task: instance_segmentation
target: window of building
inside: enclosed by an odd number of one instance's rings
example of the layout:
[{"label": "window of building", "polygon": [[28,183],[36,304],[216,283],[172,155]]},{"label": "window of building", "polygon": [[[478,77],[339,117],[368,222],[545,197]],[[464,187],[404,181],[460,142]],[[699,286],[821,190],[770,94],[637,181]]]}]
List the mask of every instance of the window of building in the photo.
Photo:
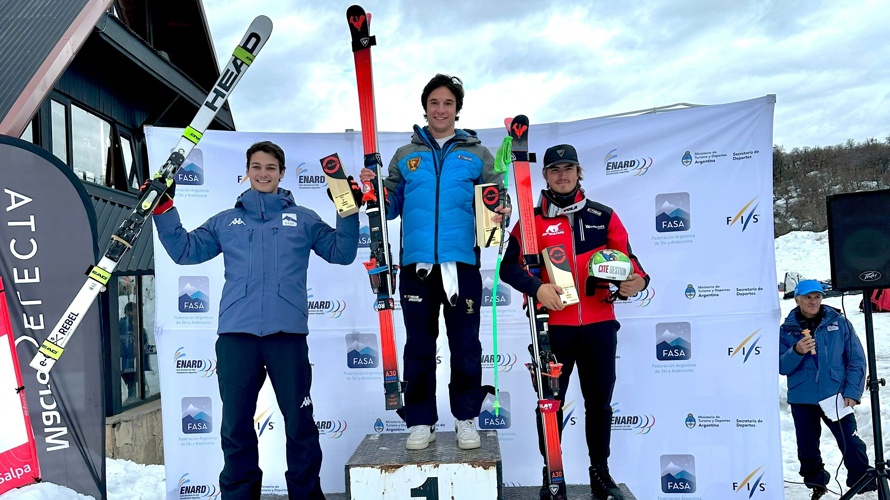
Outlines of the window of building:
[{"label": "window of building", "polygon": [[64,163],[68,164],[68,137],[67,110],[65,105],[55,100],[51,100],[51,125],[52,147],[52,153]]},{"label": "window of building", "polygon": [[120,276],[117,283],[118,297],[118,331],[119,363],[112,363],[112,372],[117,371],[120,378],[120,384],[119,405],[123,411],[148,399],[154,399],[160,394],[157,353],[154,331],[154,276]]},{"label": "window of building", "polygon": [[130,188],[138,190],[140,186],[138,171],[136,164],[134,161],[134,155],[131,140],[125,135],[121,134],[120,136],[122,159],[123,157],[123,171],[127,172],[128,184]]},{"label": "window of building", "polygon": [[109,165],[110,151],[113,146],[113,137],[111,133],[111,125],[103,119],[75,105],[71,105],[72,133],[72,161],[70,165],[77,176],[83,180],[103,185],[111,185],[112,178],[108,178],[110,173]]}]

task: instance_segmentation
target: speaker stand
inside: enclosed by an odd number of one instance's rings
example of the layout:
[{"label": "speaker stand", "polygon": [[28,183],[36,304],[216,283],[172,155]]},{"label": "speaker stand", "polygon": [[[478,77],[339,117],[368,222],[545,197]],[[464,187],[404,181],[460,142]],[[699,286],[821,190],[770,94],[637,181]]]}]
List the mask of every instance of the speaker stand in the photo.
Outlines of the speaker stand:
[{"label": "speaker stand", "polygon": [[884,459],[883,452],[881,418],[879,394],[879,386],[884,385],[886,381],[877,377],[871,296],[874,289],[864,289],[863,294],[863,309],[864,313],[868,369],[867,386],[870,394],[872,421],[874,440],[874,447],[875,467],[870,467],[862,477],[842,496],[840,500],[849,500],[872,481],[877,481],[878,500],[890,500],[890,486],[888,486],[888,475],[887,464]]}]

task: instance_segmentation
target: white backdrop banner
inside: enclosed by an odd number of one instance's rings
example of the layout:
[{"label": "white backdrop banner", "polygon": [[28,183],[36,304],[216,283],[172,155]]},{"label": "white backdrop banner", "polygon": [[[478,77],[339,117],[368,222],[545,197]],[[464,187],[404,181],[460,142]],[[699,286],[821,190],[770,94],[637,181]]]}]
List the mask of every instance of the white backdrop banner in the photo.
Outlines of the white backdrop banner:
[{"label": "white backdrop banner", "polygon": [[[642,115],[530,126],[530,150],[541,156],[547,147],[564,142],[575,145],[582,163],[587,196],[614,208],[629,231],[633,248],[652,280],[648,289],[615,307],[620,320],[617,385],[614,392],[611,469],[640,498],[685,500],[723,498],[734,492],[761,499],[783,499],[777,360],[779,309],[774,260],[772,196],[772,134],[774,95],[745,101]],[[157,335],[161,381],[168,498],[195,498],[217,491],[222,459],[218,431],[221,415],[215,372],[217,309],[224,278],[222,258],[194,266],[174,265],[156,239]],[[368,226],[362,211],[359,255],[351,266],[333,266],[313,257],[309,271],[310,357],[314,367],[313,399],[323,452],[322,488],[330,492],[345,492],[344,465],[365,434],[406,431],[397,414],[384,410],[378,322],[366,272]],[[208,131],[179,174],[176,201],[186,229],[194,229],[212,215],[231,206],[244,189],[245,151],[254,142],[268,139],[284,147],[288,166],[281,186],[292,191],[297,203],[312,208],[332,226],[336,217],[318,160],[336,151],[348,172],[356,176],[363,163],[360,133],[292,134]],[[503,458],[503,477],[506,485],[537,485],[540,477],[535,421],[536,398],[527,370],[529,334],[520,294],[503,284],[497,289],[499,353],[492,356],[491,298],[483,303],[482,332],[484,383],[493,383],[493,369],[499,370],[501,414],[494,418],[491,399],[484,403],[477,427],[498,430]],[[261,393],[255,416],[266,493],[285,494],[284,426],[269,383]],[[568,483],[588,483],[583,402],[576,378],[567,391],[563,448]],[[454,428],[447,401],[448,347],[440,321],[438,391],[441,430]],[[182,132],[178,129],[146,128],[151,164],[161,164]],[[379,134],[380,151],[386,164],[397,148],[410,140],[409,132]],[[482,257],[483,284],[490,298],[496,250],[486,249]],[[494,152],[506,132],[499,128],[478,131],[484,143]],[[404,344],[404,329],[398,309],[395,319],[399,352]],[[388,224],[394,250],[399,248],[399,221]],[[533,173],[534,189],[543,189],[543,178]]]}]

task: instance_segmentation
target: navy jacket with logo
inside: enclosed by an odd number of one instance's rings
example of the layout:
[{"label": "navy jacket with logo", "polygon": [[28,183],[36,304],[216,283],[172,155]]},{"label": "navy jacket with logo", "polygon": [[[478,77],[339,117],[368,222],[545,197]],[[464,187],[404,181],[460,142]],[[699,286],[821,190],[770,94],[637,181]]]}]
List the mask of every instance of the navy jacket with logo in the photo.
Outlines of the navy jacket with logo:
[{"label": "navy jacket with logo", "polygon": [[780,328],[779,365],[780,374],[787,375],[787,399],[788,403],[815,404],[828,397],[838,394],[857,401],[861,400],[865,379],[865,358],[862,346],[851,324],[838,310],[823,304],[823,319],[812,334],[816,342],[816,355],[807,354],[801,355],[794,351],[794,345],[803,338],[802,329],[797,317],[798,306],[791,311]]},{"label": "navy jacket with logo", "polygon": [[183,228],[177,209],[153,217],[159,239],[173,261],[179,264],[198,264],[209,260],[222,253],[224,258],[225,282],[219,305],[218,333],[242,332],[262,336],[277,333],[308,333],[307,271],[311,251],[330,263],[347,265],[355,260],[359,234],[358,213],[344,218],[337,217],[336,230],[332,228],[310,209],[297,205],[289,191],[279,188],[277,193],[263,193],[251,189],[241,194],[234,207],[212,217],[194,231],[188,232]]}]

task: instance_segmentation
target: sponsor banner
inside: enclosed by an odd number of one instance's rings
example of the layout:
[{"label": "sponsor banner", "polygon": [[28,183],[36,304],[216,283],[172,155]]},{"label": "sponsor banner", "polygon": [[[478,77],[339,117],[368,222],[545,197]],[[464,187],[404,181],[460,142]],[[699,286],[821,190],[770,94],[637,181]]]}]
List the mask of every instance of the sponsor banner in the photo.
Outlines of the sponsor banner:
[{"label": "sponsor banner", "polygon": [[[772,116],[775,99],[770,96],[747,101],[628,117],[552,124],[532,124],[530,150],[540,153],[556,143],[574,144],[584,169],[584,185],[590,197],[613,208],[628,230],[633,249],[652,279],[647,289],[614,306],[622,326],[618,334],[617,380],[611,403],[612,454],[609,467],[640,498],[722,498],[741,491],[751,498],[782,498],[776,350],[779,319],[772,232]],[[326,492],[344,491],[343,466],[366,434],[407,432],[399,416],[384,410],[378,319],[363,262],[368,258],[368,222],[361,211],[358,258],[351,266],[336,266],[311,258],[308,289],[310,359],[313,364],[312,402],[324,456],[321,485]],[[219,408],[213,348],[223,274],[222,258],[195,266],[175,266],[156,242],[158,345],[164,345],[162,374],[165,440],[169,493],[188,484],[212,492],[223,462],[218,442]],[[496,248],[481,251],[483,299],[480,305],[483,384],[493,384],[497,369],[500,409],[495,415],[493,395],[484,400],[476,427],[499,433],[505,484],[539,485],[540,471],[535,417],[536,397],[527,368],[529,336],[522,295],[504,283],[494,287]],[[207,131],[201,143],[201,156],[189,161],[203,167],[192,183],[177,188],[177,203],[186,229],[194,229],[213,214],[230,207],[244,189],[244,151],[256,141],[271,140],[284,148],[288,161],[282,186],[331,225],[338,219],[317,159],[337,152],[348,174],[356,175],[363,162],[359,134],[281,134]],[[262,389],[256,415],[265,493],[285,492],[283,424],[270,386]],[[566,479],[571,483],[587,482],[586,409],[576,376],[565,390],[563,445]],[[444,324],[440,319],[436,353],[438,431],[454,430],[447,396],[451,361]],[[182,131],[152,127],[146,130],[150,157],[163,158]],[[406,133],[380,133],[380,150],[385,162],[408,140]],[[400,364],[405,338],[400,301],[418,298],[398,296],[394,320]],[[494,152],[504,136],[502,127],[479,130],[480,139]],[[393,253],[399,258],[399,219],[388,222]],[[497,307],[499,352],[493,353],[492,312]],[[533,174],[534,191],[544,188],[543,177]],[[578,293],[584,295],[584,275],[575,277]],[[547,229],[553,232],[571,230],[557,222]],[[574,353],[583,363],[585,352]]]},{"label": "sponsor banner", "polygon": [[97,498],[105,497],[105,419],[102,369],[103,349],[98,303],[94,303],[85,314],[73,339],[66,347],[64,355],[48,376],[28,366],[39,346],[69,306],[86,281],[84,270],[98,261],[94,210],[82,182],[75,177],[71,169],[50,153],[27,142],[0,135],[0,240],[0,273],[6,290],[10,319],[23,382],[43,480],[68,487],[80,493]]}]

